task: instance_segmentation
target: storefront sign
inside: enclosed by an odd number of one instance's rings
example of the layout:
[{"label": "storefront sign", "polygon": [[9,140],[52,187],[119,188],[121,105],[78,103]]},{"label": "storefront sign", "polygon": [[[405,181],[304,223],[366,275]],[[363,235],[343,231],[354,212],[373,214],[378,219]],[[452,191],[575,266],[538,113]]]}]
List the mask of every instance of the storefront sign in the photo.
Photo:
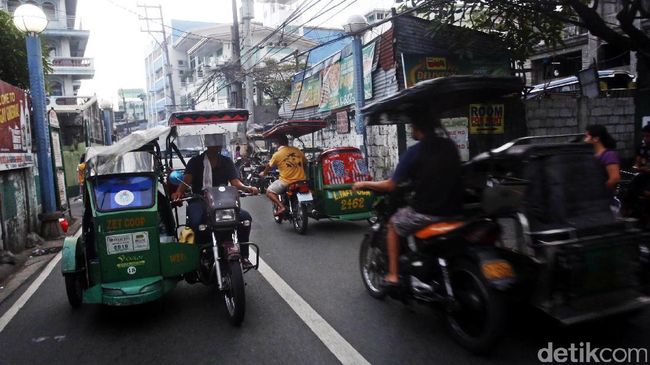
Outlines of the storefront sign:
[{"label": "storefront sign", "polygon": [[504,104],[470,104],[469,109],[470,133],[473,134],[504,134]]},{"label": "storefront sign", "polygon": [[347,111],[336,112],[336,130],[338,134],[346,134],[350,132],[350,125]]},{"label": "storefront sign", "polygon": [[459,151],[460,157],[462,161],[469,161],[469,149],[468,126],[468,119],[464,117],[459,118],[447,118],[441,119],[441,123],[449,135],[456,145]]},{"label": "storefront sign", "polygon": [[481,75],[506,76],[510,74],[510,66],[508,60],[506,59],[500,61],[496,60],[461,59],[457,56],[452,54],[429,55],[409,54],[402,53],[402,62],[406,87],[413,87],[417,82],[440,77],[445,77],[453,75]]},{"label": "storefront sign", "polygon": [[31,153],[31,135],[29,117],[29,109],[27,96],[22,90],[0,80],[0,170],[6,170],[24,168],[33,166],[33,157]]}]

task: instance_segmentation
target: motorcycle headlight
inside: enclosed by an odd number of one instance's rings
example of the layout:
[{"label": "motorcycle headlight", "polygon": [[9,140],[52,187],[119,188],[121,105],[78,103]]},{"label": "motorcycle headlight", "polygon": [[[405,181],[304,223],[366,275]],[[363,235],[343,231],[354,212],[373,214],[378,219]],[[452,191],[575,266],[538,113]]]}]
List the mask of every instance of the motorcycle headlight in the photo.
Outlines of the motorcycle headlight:
[{"label": "motorcycle headlight", "polygon": [[214,217],[215,223],[219,223],[230,222],[235,221],[236,217],[235,209],[224,209],[220,210],[216,210],[214,214]]}]

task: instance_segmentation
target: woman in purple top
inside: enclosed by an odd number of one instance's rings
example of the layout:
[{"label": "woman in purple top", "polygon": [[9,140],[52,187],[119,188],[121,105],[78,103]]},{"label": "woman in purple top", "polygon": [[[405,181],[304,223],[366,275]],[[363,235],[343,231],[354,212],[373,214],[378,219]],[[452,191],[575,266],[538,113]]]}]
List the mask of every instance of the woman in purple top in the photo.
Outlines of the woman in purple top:
[{"label": "woman in purple top", "polygon": [[584,141],[593,145],[595,156],[604,168],[607,176],[606,187],[610,190],[614,190],[620,179],[620,161],[615,150],[616,142],[608,132],[605,126],[599,125],[590,125],[586,128]]}]

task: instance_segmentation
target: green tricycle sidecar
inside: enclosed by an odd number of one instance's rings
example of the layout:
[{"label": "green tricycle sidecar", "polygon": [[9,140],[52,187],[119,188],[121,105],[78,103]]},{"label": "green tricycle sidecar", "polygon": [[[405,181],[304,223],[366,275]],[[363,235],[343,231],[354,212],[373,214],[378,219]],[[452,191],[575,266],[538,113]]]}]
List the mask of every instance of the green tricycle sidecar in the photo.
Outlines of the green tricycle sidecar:
[{"label": "green tricycle sidecar", "polygon": [[163,192],[159,189],[162,173],[160,149],[155,140],[169,132],[169,127],[157,127],[149,130],[136,132],[114,145],[106,147],[90,147],[87,151],[84,191],[84,213],[81,233],[65,239],[62,256],[62,268],[69,302],[74,307],[87,303],[114,305],[132,305],[156,300],[173,288],[184,273],[194,270],[198,263],[198,248],[193,244],[177,242],[171,208]]},{"label": "green tricycle sidecar", "polygon": [[[365,220],[371,221],[375,216],[373,209],[374,193],[367,191],[352,191],[351,187],[354,182],[372,180],[360,149],[353,147],[336,147],[323,151],[316,148],[305,149],[303,144],[303,151],[309,158],[306,172],[309,191],[302,191],[301,184],[292,184],[289,188],[286,196],[280,196],[281,201],[286,199],[288,207],[284,217],[274,216],[276,222],[281,223],[284,218],[291,220],[297,233],[305,233],[309,216],[317,220],[325,218],[350,221]],[[264,132],[263,136],[267,139],[273,139],[281,135],[290,135],[300,141],[300,137],[317,131],[326,127],[326,122],[319,120],[288,120],[277,124],[272,128]]]}]

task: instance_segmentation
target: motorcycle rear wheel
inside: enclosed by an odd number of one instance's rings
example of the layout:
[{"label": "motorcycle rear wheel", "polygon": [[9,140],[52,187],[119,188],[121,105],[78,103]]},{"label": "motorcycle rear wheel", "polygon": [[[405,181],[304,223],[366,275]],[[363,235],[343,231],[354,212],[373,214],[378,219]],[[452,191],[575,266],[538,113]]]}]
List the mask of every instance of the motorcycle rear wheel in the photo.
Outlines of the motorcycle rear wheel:
[{"label": "motorcycle rear wheel", "polygon": [[293,217],[292,217],[294,229],[297,233],[301,234],[305,234],[307,230],[308,226],[308,217],[307,210],[304,204],[302,204],[295,198],[292,203],[293,209]]},{"label": "motorcycle rear wheel", "polygon": [[359,260],[361,276],[365,287],[371,296],[377,299],[383,299],[386,295],[386,290],[381,285],[382,278],[386,275],[387,269],[387,259],[385,255],[377,245],[372,245],[373,236],[378,238],[382,233],[374,233],[366,236],[361,245]]},{"label": "motorcycle rear wheel", "polygon": [[445,321],[452,338],[463,347],[476,354],[484,354],[492,350],[504,332],[506,324],[506,301],[504,295],[489,286],[480,271],[479,267],[474,263],[468,260],[461,260],[449,267],[451,284],[456,300],[456,307],[448,309],[445,315]]},{"label": "motorcycle rear wheel", "polygon": [[224,270],[225,282],[227,284],[223,293],[224,298],[224,302],[228,316],[229,322],[234,326],[240,326],[244,319],[246,302],[245,297],[245,286],[241,264],[237,261],[229,261],[225,266],[228,269]]}]

